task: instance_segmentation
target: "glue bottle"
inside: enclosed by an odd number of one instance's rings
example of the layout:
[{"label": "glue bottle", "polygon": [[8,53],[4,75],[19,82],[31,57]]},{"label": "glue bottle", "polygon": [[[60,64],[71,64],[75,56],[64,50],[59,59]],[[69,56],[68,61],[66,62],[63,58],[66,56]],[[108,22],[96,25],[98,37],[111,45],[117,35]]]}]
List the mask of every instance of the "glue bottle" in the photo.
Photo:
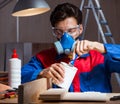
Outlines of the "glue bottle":
[{"label": "glue bottle", "polygon": [[21,83],[21,61],[18,57],[18,55],[16,51],[16,49],[14,49],[11,57],[9,60],[9,69],[8,76],[9,76],[8,80],[9,82],[9,86],[13,88],[18,88]]}]

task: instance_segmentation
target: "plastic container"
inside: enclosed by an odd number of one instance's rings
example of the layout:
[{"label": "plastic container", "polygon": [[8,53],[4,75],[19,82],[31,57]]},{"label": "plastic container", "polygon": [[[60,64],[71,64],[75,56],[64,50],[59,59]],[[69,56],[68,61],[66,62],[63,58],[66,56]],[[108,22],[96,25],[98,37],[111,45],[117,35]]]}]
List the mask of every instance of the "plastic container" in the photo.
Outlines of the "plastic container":
[{"label": "plastic container", "polygon": [[18,88],[21,83],[21,61],[18,57],[18,55],[16,51],[16,48],[15,50],[14,48],[13,53],[11,57],[11,59],[9,59],[9,70],[8,74],[9,78],[8,77],[9,85],[10,87],[14,88]]}]

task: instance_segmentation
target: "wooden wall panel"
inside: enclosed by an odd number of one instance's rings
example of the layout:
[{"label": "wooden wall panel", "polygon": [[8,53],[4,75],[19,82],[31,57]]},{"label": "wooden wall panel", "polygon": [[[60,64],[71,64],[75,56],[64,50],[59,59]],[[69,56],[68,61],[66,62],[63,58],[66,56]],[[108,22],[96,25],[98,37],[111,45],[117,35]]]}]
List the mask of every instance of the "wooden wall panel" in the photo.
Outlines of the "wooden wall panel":
[{"label": "wooden wall panel", "polygon": [[0,71],[4,71],[5,63],[5,44],[0,44]]},{"label": "wooden wall panel", "polygon": [[[19,20],[19,26],[20,42],[24,42],[41,43],[51,43],[56,40],[55,39],[52,35],[51,26],[49,20],[50,13],[57,4],[65,2],[69,2],[76,5],[76,6],[80,7],[81,0],[54,0],[54,2],[51,1],[53,0],[46,0],[50,6],[51,8],[51,10],[50,11],[43,14],[38,15],[29,17],[20,17]],[[16,24],[16,17],[12,17],[11,14],[13,8],[14,8],[16,1],[17,0],[11,0],[11,2],[3,8],[0,9],[0,43],[12,42],[16,42],[17,40],[16,33],[17,35]],[[120,35],[119,36],[120,19],[119,21],[120,13],[119,11],[120,7],[120,0],[100,0],[100,2],[106,18],[107,18],[109,25],[117,43],[120,43],[120,39],[119,41]],[[87,39],[93,40],[97,40],[97,36],[96,33],[97,27],[95,23],[94,17],[91,15],[89,18],[87,29],[85,37]],[[84,10],[83,13],[84,15]]]},{"label": "wooden wall panel", "polygon": [[15,0],[11,0],[11,2],[2,8],[0,8],[0,43],[15,42],[16,42],[16,19],[15,18],[11,16],[11,12],[13,8],[14,4],[15,6],[15,1],[14,3]]}]

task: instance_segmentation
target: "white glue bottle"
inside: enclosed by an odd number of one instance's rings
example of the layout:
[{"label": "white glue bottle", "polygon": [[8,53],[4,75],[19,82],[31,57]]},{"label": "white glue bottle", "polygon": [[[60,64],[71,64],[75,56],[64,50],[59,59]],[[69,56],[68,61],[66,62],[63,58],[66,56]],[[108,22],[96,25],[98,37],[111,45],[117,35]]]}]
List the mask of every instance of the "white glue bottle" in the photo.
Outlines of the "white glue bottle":
[{"label": "white glue bottle", "polygon": [[9,76],[8,80],[9,82],[9,86],[13,88],[18,88],[21,83],[21,61],[18,57],[18,55],[16,51],[16,49],[14,49],[12,55],[10,60],[9,58],[9,67],[8,78]]}]

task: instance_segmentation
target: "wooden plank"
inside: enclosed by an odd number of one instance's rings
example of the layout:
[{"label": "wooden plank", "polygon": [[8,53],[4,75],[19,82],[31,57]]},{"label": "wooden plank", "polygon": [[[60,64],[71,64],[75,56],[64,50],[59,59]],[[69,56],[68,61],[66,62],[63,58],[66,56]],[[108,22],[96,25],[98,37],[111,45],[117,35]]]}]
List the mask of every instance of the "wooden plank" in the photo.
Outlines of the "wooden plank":
[{"label": "wooden plank", "polygon": [[68,92],[64,89],[60,89],[60,88],[58,89],[52,88],[47,90],[43,93],[41,94],[40,95],[39,99],[45,101],[88,101],[86,102],[92,101],[97,102],[95,101],[100,102],[109,102],[111,97],[116,96],[118,96],[119,98],[120,94],[120,93],[107,93],[93,92],[95,91],[89,92]]},{"label": "wooden plank", "polygon": [[24,57],[23,64],[27,63],[31,58],[32,56],[32,43],[24,43],[24,51],[23,49],[24,54],[23,52],[24,56],[23,59]]},{"label": "wooden plank", "polygon": [[39,98],[38,100],[40,93],[42,93],[47,90],[47,79],[45,78],[40,78],[42,79],[35,80],[24,84],[19,86],[18,95],[18,104],[24,104],[35,103],[39,101]]},{"label": "wooden plank", "polygon": [[0,100],[0,104],[18,104],[18,98],[8,98]]},{"label": "wooden plank", "polygon": [[0,47],[0,71],[4,71],[5,62],[4,57],[5,59],[5,44],[2,44],[1,42]]},{"label": "wooden plank", "polygon": [[65,94],[66,93],[68,92],[64,89],[58,88],[53,88],[55,89],[51,88],[45,91],[45,92],[40,94],[39,99],[42,100],[46,100],[44,101],[48,100],[46,101],[55,100],[61,100],[62,98]]}]

